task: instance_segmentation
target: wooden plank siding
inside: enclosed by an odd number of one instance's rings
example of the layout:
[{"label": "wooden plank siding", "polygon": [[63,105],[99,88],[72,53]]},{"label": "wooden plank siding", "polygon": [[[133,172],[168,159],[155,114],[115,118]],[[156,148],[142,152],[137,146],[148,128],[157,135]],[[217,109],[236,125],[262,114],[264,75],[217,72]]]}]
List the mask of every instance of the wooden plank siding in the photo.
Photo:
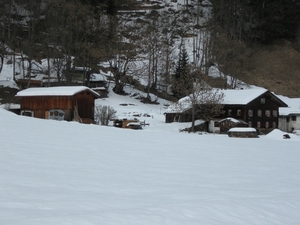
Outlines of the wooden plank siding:
[{"label": "wooden plank siding", "polygon": [[49,115],[49,110],[64,110],[64,120],[70,121],[73,120],[75,107],[77,107],[79,116],[82,118],[89,119],[90,122],[94,120],[94,103],[96,96],[92,92],[88,90],[84,90],[75,94],[71,96],[56,95],[54,96],[24,96],[20,97],[21,112],[23,110],[33,111],[33,116],[37,118],[48,119]]},{"label": "wooden plank siding", "polygon": [[86,91],[76,94],[74,99],[74,105],[77,104],[78,110],[78,112],[81,118],[88,118],[93,119],[94,117],[94,97],[90,92]]},{"label": "wooden plank siding", "polygon": [[48,117],[48,111],[52,109],[60,109],[64,111],[65,113],[65,120],[69,121],[72,120],[74,107],[73,109],[72,98],[69,96],[33,96],[31,97],[27,97],[21,98],[21,106],[22,110],[32,110],[34,113],[34,117],[38,118],[47,119]]},{"label": "wooden plank siding", "polygon": [[[251,102],[246,105],[224,105],[223,111],[224,109],[225,113],[219,116],[221,117],[219,118],[233,117],[233,118],[242,120],[248,123],[249,126],[259,128],[278,128],[279,107],[281,107],[273,97],[267,93],[255,99]],[[264,103],[262,103],[262,99],[264,99]],[[231,109],[231,114],[230,112]]]}]

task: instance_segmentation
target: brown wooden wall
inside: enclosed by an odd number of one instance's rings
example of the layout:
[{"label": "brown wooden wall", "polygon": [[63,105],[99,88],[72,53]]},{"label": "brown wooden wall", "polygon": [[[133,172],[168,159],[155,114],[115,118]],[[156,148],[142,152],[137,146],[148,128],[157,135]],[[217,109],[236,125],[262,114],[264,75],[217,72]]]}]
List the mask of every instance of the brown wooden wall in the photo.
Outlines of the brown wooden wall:
[{"label": "brown wooden wall", "polygon": [[30,110],[34,112],[34,117],[39,118],[43,118],[48,119],[48,111],[52,109],[62,109],[65,113],[65,120],[69,121],[73,119],[75,106],[77,104],[79,116],[82,118],[88,118],[94,120],[94,104],[95,96],[91,93],[87,91],[84,91],[79,93],[74,96],[30,96],[21,98],[21,110]]},{"label": "brown wooden wall", "polygon": [[95,98],[93,94],[87,91],[86,91],[79,93],[76,95],[74,100],[75,100],[74,104],[77,102],[79,116],[82,118],[89,118],[93,120],[94,118],[94,104]]},{"label": "brown wooden wall", "polygon": [[[223,110],[224,110],[224,114],[219,115],[218,118],[224,118],[231,117],[237,119],[242,120],[249,124],[251,127],[260,128],[278,128],[279,107],[286,107],[279,102],[268,92],[266,93],[253,100],[253,101],[246,105],[224,105]],[[185,113],[166,113],[166,118],[165,122],[168,123],[174,122],[174,120],[180,122],[187,122],[191,121],[190,111],[186,111]],[[266,111],[269,110],[271,115],[266,116]],[[261,104],[261,98],[265,98],[265,102]],[[258,110],[261,110],[261,116],[258,115]],[[249,114],[249,110],[252,110],[252,115]],[[229,114],[229,110],[232,112]],[[178,121],[177,118],[181,119]],[[195,119],[200,119],[199,117]],[[240,114],[237,113],[240,111]]]},{"label": "brown wooden wall", "polygon": [[60,109],[65,110],[72,109],[72,97],[68,96],[34,96],[32,97],[23,97],[21,100],[21,109],[40,110]]},{"label": "brown wooden wall", "polygon": [[[238,119],[240,119],[248,123],[252,127],[259,128],[276,128],[278,127],[279,107],[283,107],[277,103],[270,95],[266,94],[264,94],[251,102],[247,105],[225,105],[224,108],[225,113],[221,116],[222,118],[231,117]],[[265,98],[265,103],[261,103],[261,98]],[[266,116],[266,111],[270,111],[270,116]],[[259,110],[261,111],[261,116],[257,115]],[[241,114],[239,116],[238,114],[238,110],[241,110]],[[252,110],[252,115],[249,114],[249,110]],[[228,110],[231,110],[231,114],[229,114]],[[268,123],[268,127],[267,127],[267,123]]]}]

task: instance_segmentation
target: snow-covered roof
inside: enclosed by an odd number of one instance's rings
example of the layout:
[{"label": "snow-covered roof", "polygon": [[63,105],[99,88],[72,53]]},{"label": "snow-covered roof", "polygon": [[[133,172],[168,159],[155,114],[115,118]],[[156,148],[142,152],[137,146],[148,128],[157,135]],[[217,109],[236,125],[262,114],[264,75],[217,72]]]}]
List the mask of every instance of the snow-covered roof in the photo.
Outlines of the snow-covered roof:
[{"label": "snow-covered roof", "polygon": [[236,128],[232,128],[227,132],[256,132],[256,129],[255,128],[247,127],[234,127]]},{"label": "snow-covered roof", "polygon": [[232,105],[245,105],[252,101],[266,92],[267,92],[267,89],[261,88],[255,88],[251,89],[233,90],[223,90],[220,92],[224,94],[224,96],[223,100],[221,103],[221,104]]},{"label": "snow-covered roof", "polygon": [[[232,90],[233,89],[228,90],[214,89],[213,90],[219,91],[220,94],[224,93],[224,97],[220,104],[227,105],[246,105],[255,99],[268,91],[267,89],[263,88],[254,88],[250,89],[242,89],[236,90],[238,89]],[[168,113],[178,113],[182,112],[191,108],[191,104],[189,100],[189,97],[185,97],[181,99],[177,103],[170,105],[166,111]]]},{"label": "snow-covered roof", "polygon": [[239,123],[248,124],[244,121],[240,120],[230,117],[223,119],[217,122],[219,122],[220,123],[224,121],[228,121],[228,120],[234,123]]},{"label": "snow-covered roof", "polygon": [[300,115],[300,98],[291,98],[284,96],[280,95],[276,95],[278,98],[285,102],[288,106],[289,107],[279,107],[279,115],[282,116],[296,115]]},{"label": "snow-covered roof", "polygon": [[85,86],[60,86],[58,87],[46,87],[30,88],[20,91],[16,94],[16,97],[41,96],[72,96],[80,92],[87,90],[94,94],[96,97],[100,97],[100,95],[96,92],[89,88]]},{"label": "snow-covered roof", "polygon": [[296,108],[294,109],[300,108],[300,98],[290,98],[286,96],[279,95],[275,95],[289,106],[287,107]]},{"label": "snow-covered roof", "polygon": [[300,108],[296,108],[284,107],[280,107],[279,110],[279,115],[282,116],[296,115],[300,115]]}]

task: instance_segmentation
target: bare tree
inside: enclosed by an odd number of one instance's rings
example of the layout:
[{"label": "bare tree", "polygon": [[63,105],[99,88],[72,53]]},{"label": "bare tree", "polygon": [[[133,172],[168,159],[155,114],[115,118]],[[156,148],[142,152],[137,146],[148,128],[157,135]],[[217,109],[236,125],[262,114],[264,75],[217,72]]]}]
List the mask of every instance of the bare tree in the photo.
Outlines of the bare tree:
[{"label": "bare tree", "polygon": [[246,61],[247,57],[247,48],[245,44],[242,40],[229,36],[224,33],[220,33],[214,36],[212,41],[213,43],[212,48],[213,54],[220,70],[225,74],[225,78],[227,81],[227,75],[231,75],[230,76],[229,82],[230,88],[234,89],[238,87],[240,83],[239,84],[239,79],[242,79],[244,65]]},{"label": "bare tree", "polygon": [[115,110],[110,106],[106,106],[99,105],[95,107],[95,116],[96,122],[100,125],[107,126],[111,118],[115,117],[117,111]]},{"label": "bare tree", "polygon": [[103,45],[105,54],[109,62],[110,68],[113,74],[115,85],[113,89],[114,92],[120,94],[124,94],[123,88],[126,83],[130,82],[129,75],[132,71],[130,67],[134,67],[135,62],[138,57],[139,48],[140,40],[140,33],[141,25],[140,25],[134,21],[128,22],[123,22],[118,20],[114,17],[109,17],[108,32],[107,41],[105,45]]},{"label": "bare tree", "polygon": [[225,95],[218,89],[214,89],[208,85],[205,81],[205,75],[203,75],[201,71],[197,71],[196,77],[193,87],[189,92],[191,93],[177,102],[177,108],[181,109],[190,109],[191,111],[192,122],[191,127],[191,132],[194,132],[195,122],[196,119],[201,119],[207,122],[214,117],[222,113],[222,102]]}]

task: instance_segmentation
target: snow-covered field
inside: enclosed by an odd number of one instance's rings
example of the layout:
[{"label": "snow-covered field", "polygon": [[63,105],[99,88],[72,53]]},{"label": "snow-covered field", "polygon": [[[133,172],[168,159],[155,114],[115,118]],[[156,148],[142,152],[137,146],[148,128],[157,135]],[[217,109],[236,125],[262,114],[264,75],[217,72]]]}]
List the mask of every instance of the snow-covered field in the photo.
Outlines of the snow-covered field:
[{"label": "snow-covered field", "polygon": [[299,224],[300,194],[300,137],[290,134],[291,139],[283,139],[282,132],[276,129],[269,135],[254,139],[229,138],[225,135],[179,133],[179,129],[190,124],[164,124],[164,101],[159,105],[144,105],[135,99],[110,93],[110,98],[97,100],[95,104],[110,105],[116,109],[119,116],[129,115],[134,113],[147,114],[152,116],[139,118],[151,124],[142,130],[132,130],[81,124],[74,122],[61,122],[17,116],[0,108],[0,225],[118,225],[122,224],[127,225],[179,225],[190,224],[221,225],[225,224],[236,225],[250,224],[257,225],[286,225]]}]

